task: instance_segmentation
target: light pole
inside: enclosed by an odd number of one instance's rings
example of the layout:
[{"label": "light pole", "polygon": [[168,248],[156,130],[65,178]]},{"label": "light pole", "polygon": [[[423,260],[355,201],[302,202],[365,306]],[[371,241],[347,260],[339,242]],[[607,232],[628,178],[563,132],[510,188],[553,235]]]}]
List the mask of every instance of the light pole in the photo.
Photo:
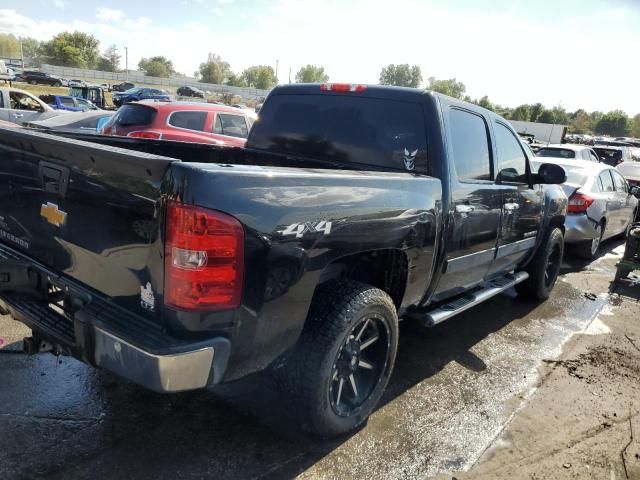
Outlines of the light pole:
[{"label": "light pole", "polygon": [[128,75],[128,47],[126,46],[124,47],[125,51],[125,73],[126,77],[125,79],[127,82],[129,78]]},{"label": "light pole", "polygon": [[276,67],[275,71],[276,83],[278,83],[278,71],[279,61],[277,58],[276,63]]}]

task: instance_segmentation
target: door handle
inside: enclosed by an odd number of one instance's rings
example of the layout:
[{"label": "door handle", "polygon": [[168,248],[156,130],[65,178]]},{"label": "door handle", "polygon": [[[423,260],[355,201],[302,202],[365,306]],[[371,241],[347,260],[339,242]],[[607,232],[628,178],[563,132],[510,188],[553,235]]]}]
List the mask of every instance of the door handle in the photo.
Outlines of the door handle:
[{"label": "door handle", "polygon": [[15,113],[12,115],[16,118],[21,118],[25,115],[20,113],[19,113]]},{"label": "door handle", "polygon": [[518,209],[519,209],[519,204],[515,203],[505,203],[504,205],[504,209],[507,211],[514,211]]},{"label": "door handle", "polygon": [[458,213],[470,213],[474,211],[475,207],[471,205],[456,205],[454,210]]}]

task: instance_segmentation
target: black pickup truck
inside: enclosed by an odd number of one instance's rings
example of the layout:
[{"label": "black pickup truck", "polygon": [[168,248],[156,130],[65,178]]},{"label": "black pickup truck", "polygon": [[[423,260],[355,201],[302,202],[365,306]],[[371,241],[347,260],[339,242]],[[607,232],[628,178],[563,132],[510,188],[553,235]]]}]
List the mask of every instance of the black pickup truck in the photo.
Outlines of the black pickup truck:
[{"label": "black pickup truck", "polygon": [[[399,317],[433,326],[513,286],[526,298],[547,299],[557,277],[563,253],[563,234],[567,200],[558,184],[565,180],[564,169],[544,164],[534,174],[517,135],[505,120],[490,111],[439,94],[413,89],[341,84],[278,86],[269,96],[243,150],[157,140],[92,136],[89,142],[21,129],[0,129],[0,305],[34,332],[24,343],[27,351],[70,355],[156,391],[171,392],[202,388],[270,367],[296,400],[295,416],[306,430],[325,437],[348,432],[364,422],[377,404],[393,370],[398,341]],[[152,113],[139,103],[140,115],[129,115],[129,124]]]}]

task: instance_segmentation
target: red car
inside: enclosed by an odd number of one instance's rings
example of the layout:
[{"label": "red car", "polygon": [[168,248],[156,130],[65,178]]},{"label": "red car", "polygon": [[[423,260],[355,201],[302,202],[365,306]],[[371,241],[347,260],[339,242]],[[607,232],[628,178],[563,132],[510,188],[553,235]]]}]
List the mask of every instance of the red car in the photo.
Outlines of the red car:
[{"label": "red car", "polygon": [[224,105],[192,102],[158,102],[144,100],[123,105],[100,132],[106,135],[111,135],[153,139],[158,139],[243,147],[254,120],[245,111]]}]

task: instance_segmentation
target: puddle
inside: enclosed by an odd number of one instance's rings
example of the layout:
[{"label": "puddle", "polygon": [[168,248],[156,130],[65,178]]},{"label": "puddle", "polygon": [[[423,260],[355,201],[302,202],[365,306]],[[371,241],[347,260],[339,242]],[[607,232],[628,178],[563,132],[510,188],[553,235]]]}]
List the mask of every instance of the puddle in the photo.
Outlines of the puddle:
[{"label": "puddle", "polygon": [[611,330],[606,324],[601,321],[599,317],[596,317],[586,329],[582,333],[586,335],[596,335],[607,334],[611,332]]}]

